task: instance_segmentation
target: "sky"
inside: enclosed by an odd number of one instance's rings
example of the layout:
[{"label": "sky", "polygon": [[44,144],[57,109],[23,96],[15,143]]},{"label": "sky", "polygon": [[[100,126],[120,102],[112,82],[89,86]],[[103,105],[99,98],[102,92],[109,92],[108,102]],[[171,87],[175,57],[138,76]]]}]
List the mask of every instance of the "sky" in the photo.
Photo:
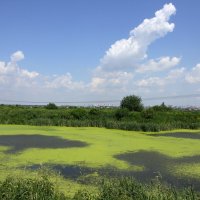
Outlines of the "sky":
[{"label": "sky", "polygon": [[[54,102],[106,101],[119,100],[128,95],[137,95],[144,99],[155,97],[177,96],[181,95],[200,94],[200,27],[198,23],[200,16],[200,0],[173,0],[169,1],[141,0],[83,0],[33,0],[0,0],[0,25],[1,29],[0,36],[0,102],[5,103],[9,101]],[[200,106],[199,97],[186,98],[162,99],[150,101],[146,100],[145,105],[159,104],[164,101],[168,104],[173,105],[185,106],[189,105]]]}]

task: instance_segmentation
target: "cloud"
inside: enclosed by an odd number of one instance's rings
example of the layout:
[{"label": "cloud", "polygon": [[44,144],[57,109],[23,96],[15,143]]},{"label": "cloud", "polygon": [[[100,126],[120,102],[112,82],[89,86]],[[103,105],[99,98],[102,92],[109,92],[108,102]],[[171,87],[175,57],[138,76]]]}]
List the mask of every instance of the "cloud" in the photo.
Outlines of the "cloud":
[{"label": "cloud", "polygon": [[24,59],[24,55],[22,51],[17,51],[11,55],[11,62],[16,62],[20,61]]},{"label": "cloud", "polygon": [[23,52],[19,51],[17,51],[11,55],[11,59],[8,63],[0,61],[0,83],[4,85],[4,86],[7,85],[10,87],[25,86],[31,85],[31,81],[40,75],[38,74],[40,73],[33,71],[29,71],[25,69],[23,69],[19,67],[17,62],[25,58]]},{"label": "cloud", "polygon": [[22,51],[17,51],[11,55],[11,59],[8,63],[0,61],[0,88],[5,87],[13,88],[17,89],[37,87],[39,89],[57,89],[62,88],[70,90],[74,90],[83,88],[85,83],[73,81],[73,79],[70,73],[68,73],[61,75],[53,75],[47,76],[43,74],[39,74],[38,72],[34,71],[30,71],[26,69],[21,68],[18,64],[18,62],[24,58],[24,55]]},{"label": "cloud", "polygon": [[160,86],[164,86],[165,84],[165,80],[161,79],[163,78],[157,77],[151,77],[144,79],[140,80],[137,82],[137,86],[141,87],[145,87]]},{"label": "cloud", "polygon": [[155,72],[167,70],[178,65],[180,62],[180,58],[175,57],[169,58],[171,57],[161,57],[163,58],[155,59],[157,60],[152,59],[147,62],[147,63],[140,65],[136,71],[142,73],[151,72],[149,71]]},{"label": "cloud", "polygon": [[67,73],[63,75],[55,75],[47,78],[49,79],[44,82],[44,87],[54,89],[63,88],[71,90],[82,89],[84,87],[84,83],[80,82],[77,82],[73,81],[73,79],[70,73]]},{"label": "cloud", "polygon": [[33,79],[37,77],[38,75],[39,77],[39,73],[34,71],[30,72],[30,71],[23,69],[19,69],[18,67],[19,72],[22,77],[26,77],[30,79]]},{"label": "cloud", "polygon": [[93,77],[90,84],[89,83],[89,88],[94,92],[102,92],[106,90],[125,90],[126,87],[132,79],[133,78],[133,74],[129,72],[117,71],[113,72],[102,72],[99,74],[95,74],[97,75]]},{"label": "cloud", "polygon": [[153,59],[147,60],[147,51],[150,44],[159,38],[164,37],[167,33],[172,32],[175,26],[173,23],[169,23],[169,20],[172,15],[176,13],[176,9],[173,4],[169,3],[164,5],[163,8],[155,12],[155,16],[149,19],[145,19],[142,23],[132,30],[130,32],[129,38],[116,41],[106,52],[100,62],[99,66],[94,70],[94,74],[90,84],[92,92],[96,92],[115,89],[120,91],[125,90],[131,90],[134,85],[138,84],[138,86],[153,85],[158,85],[162,86],[166,83],[161,78],[157,77],[146,78],[140,77],[141,80],[134,80],[134,77],[137,78],[137,73],[143,74],[141,73],[164,71],[176,66],[180,63],[180,58],[176,57],[169,58],[169,56],[163,57],[157,59]]},{"label": "cloud", "polygon": [[198,83],[200,83],[200,64],[198,64],[193,68],[192,69],[190,72],[188,72],[185,78],[185,80],[189,83],[193,84]]},{"label": "cloud", "polygon": [[163,8],[155,13],[155,17],[150,19],[146,19],[138,26],[130,31],[129,39],[122,39],[115,42],[106,52],[105,56],[101,60],[100,66],[99,66],[102,70],[106,70],[121,69],[129,67],[135,67],[136,63],[142,60],[147,57],[147,50],[149,45],[157,39],[165,36],[168,32],[172,32],[175,26],[174,23],[169,23],[170,16],[176,13],[176,9],[173,4],[169,3],[170,4],[165,4]]},{"label": "cloud", "polygon": [[183,67],[181,68],[174,69],[170,71],[169,70],[168,76],[167,74],[166,80],[171,80],[169,81],[177,80],[179,78],[183,77],[185,74],[185,68]]},{"label": "cloud", "polygon": [[106,79],[104,78],[97,77],[93,77],[90,84],[90,87],[92,91],[96,91],[100,89],[98,88],[101,88],[106,81]]},{"label": "cloud", "polygon": [[138,81],[137,81],[136,85],[139,87],[149,87],[147,88],[156,87],[161,87],[165,86],[169,84],[174,84],[175,81],[176,83],[178,79],[183,77],[184,76],[185,68],[177,68],[179,69],[174,69],[168,72],[168,74],[164,77],[150,77],[142,79]]}]

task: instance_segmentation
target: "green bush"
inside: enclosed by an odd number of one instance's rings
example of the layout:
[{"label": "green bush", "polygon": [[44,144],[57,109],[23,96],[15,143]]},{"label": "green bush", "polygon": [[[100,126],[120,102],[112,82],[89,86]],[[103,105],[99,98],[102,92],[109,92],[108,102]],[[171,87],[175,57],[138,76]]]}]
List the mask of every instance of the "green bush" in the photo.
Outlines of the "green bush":
[{"label": "green bush", "polygon": [[[190,187],[189,188],[179,189],[166,185],[162,183],[157,179],[154,180],[149,184],[140,183],[131,177],[113,178],[102,178],[98,183],[98,191],[94,192],[85,189],[77,191],[73,197],[69,197],[64,194],[58,190],[56,185],[47,178],[48,176],[45,171],[41,171],[41,175],[36,178],[26,178],[22,177],[18,178],[9,176],[4,181],[0,182],[0,199],[3,200],[199,200],[200,196],[199,192],[194,191],[194,189]],[[66,191],[66,193],[70,191]]]},{"label": "green bush", "polygon": [[70,112],[73,118],[77,120],[79,120],[87,118],[87,111],[83,108],[77,108],[75,109],[74,109]]},{"label": "green bush", "polygon": [[68,198],[64,196],[65,195],[55,190],[55,187],[53,183],[49,181],[47,177],[43,177],[35,179],[26,178],[20,178],[8,177],[6,180],[1,183],[0,184],[0,199],[3,200],[67,200]]},{"label": "green bush", "polygon": [[128,109],[124,108],[123,109],[121,108],[122,109],[117,109],[115,113],[115,117],[117,120],[121,120],[129,115],[129,113]]},{"label": "green bush", "polygon": [[94,194],[93,194],[87,190],[80,190],[74,195],[73,200],[97,200],[97,196]]},{"label": "green bush", "polygon": [[155,116],[155,111],[153,109],[149,108],[150,109],[146,109],[141,112],[142,119],[143,118],[148,120],[151,119],[152,120]]},{"label": "green bush", "polygon": [[169,106],[166,106],[164,102],[160,105],[156,105],[152,107],[153,110],[158,111],[164,112],[169,111],[173,111],[173,108]]},{"label": "green bush", "polygon": [[133,179],[134,178],[117,178],[110,181],[104,181],[100,189],[100,194],[98,199],[101,200],[106,200],[104,199],[113,200],[122,200],[143,199],[148,199],[145,191],[145,187],[144,187]]},{"label": "green bush", "polygon": [[[44,106],[14,106],[0,105],[0,124],[17,124],[36,125],[43,126],[41,125],[54,126],[69,126],[78,127],[82,126],[103,127],[117,129],[141,131],[157,131],[161,130],[184,129],[200,129],[200,111],[189,111],[178,109],[167,108],[167,111],[163,111],[163,109],[158,109],[158,110],[153,107],[146,109],[141,112],[136,112],[130,111],[125,108],[117,108],[113,107],[109,108],[98,108],[76,107],[60,107],[57,109],[48,109]],[[158,107],[167,107],[162,105]]]},{"label": "green bush", "polygon": [[98,116],[102,113],[101,112],[100,110],[96,108],[92,108],[91,110],[90,108],[89,114],[92,116]]}]

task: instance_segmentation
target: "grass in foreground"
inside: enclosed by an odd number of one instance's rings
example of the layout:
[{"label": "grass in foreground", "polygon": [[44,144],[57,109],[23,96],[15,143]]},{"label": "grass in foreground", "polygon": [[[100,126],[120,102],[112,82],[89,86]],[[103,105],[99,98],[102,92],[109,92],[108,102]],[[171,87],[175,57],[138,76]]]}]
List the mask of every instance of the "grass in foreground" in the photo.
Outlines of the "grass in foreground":
[{"label": "grass in foreground", "polygon": [[50,181],[47,176],[43,176],[35,178],[18,178],[9,176],[2,182],[0,182],[0,199],[3,200],[67,200],[196,200],[200,199],[200,194],[196,192],[191,188],[187,188],[180,190],[162,184],[157,180],[148,185],[139,183],[132,178],[120,178],[108,180],[109,179],[104,179],[99,186],[99,190],[95,193],[87,190],[78,190],[73,197],[67,196],[67,192],[63,193],[58,190],[56,184]]}]

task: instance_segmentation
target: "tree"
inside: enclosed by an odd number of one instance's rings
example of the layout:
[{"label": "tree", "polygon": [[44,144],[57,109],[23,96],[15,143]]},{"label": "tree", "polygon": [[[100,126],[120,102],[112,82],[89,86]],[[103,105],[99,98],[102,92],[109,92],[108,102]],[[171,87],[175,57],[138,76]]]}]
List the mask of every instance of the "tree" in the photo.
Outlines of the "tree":
[{"label": "tree", "polygon": [[53,103],[48,103],[46,106],[47,109],[57,109],[58,107]]},{"label": "tree", "polygon": [[138,111],[138,112],[142,111],[144,107],[142,103],[142,99],[140,97],[133,95],[129,95],[131,96],[127,96],[123,98],[120,104],[120,105],[121,108],[125,108],[129,110],[130,111]]}]

